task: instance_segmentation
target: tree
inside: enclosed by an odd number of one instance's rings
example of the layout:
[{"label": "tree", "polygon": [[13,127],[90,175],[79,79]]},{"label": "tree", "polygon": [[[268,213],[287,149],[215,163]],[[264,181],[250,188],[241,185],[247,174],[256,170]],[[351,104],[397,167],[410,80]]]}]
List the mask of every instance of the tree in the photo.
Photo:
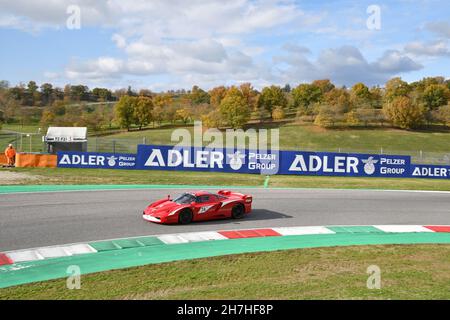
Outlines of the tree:
[{"label": "tree", "polygon": [[372,96],[371,98],[371,93],[369,89],[365,84],[361,83],[357,83],[351,88],[350,93],[350,101],[354,109],[355,108],[366,107],[371,104]]},{"label": "tree", "polygon": [[52,124],[53,124],[54,120],[55,120],[56,116],[52,111],[48,110],[44,110],[40,121],[40,126],[45,128]]},{"label": "tree", "polygon": [[433,120],[444,125],[444,126],[449,125],[450,125],[450,105],[445,105],[447,106],[442,106],[437,109],[432,111],[432,114]]},{"label": "tree", "polygon": [[41,96],[43,105],[50,105],[53,101],[53,88],[52,84],[48,83],[43,83],[40,88],[41,92]]},{"label": "tree", "polygon": [[187,108],[181,108],[176,111],[176,118],[177,118],[183,121],[184,125],[185,124],[190,120],[192,115],[190,110]]},{"label": "tree", "polygon": [[136,98],[126,95],[121,97],[119,101],[116,105],[114,110],[116,118],[122,128],[126,128],[129,132],[131,126],[135,121],[135,116],[134,109],[135,111]]},{"label": "tree", "polygon": [[217,108],[219,107],[222,100],[225,97],[227,90],[224,86],[220,86],[214,88],[209,91],[210,100],[210,104],[215,108]]},{"label": "tree", "polygon": [[210,98],[209,94],[202,89],[195,85],[193,87],[189,96],[190,99],[192,104],[195,105],[206,103],[210,103]]},{"label": "tree", "polygon": [[249,106],[250,110],[257,110],[259,100],[258,93],[253,87],[250,83],[244,83],[239,86],[239,89],[242,93],[247,102],[248,106]]},{"label": "tree", "polygon": [[272,119],[277,120],[281,120],[285,118],[285,113],[283,108],[278,106],[278,107],[275,108],[272,113]]},{"label": "tree", "polygon": [[403,81],[400,77],[397,77],[390,80],[386,83],[385,90],[385,95],[384,97],[386,102],[388,103],[392,102],[395,98],[400,97],[404,97],[408,95],[411,91],[411,88],[407,82]]},{"label": "tree", "polygon": [[315,87],[319,88],[322,94],[323,95],[332,90],[336,87],[335,86],[329,79],[324,79],[322,80],[317,80],[313,81],[311,85],[314,87]]},{"label": "tree", "polygon": [[172,98],[170,94],[157,94],[153,99],[153,101],[154,105],[164,109],[166,108],[173,103],[173,102]]},{"label": "tree", "polygon": [[414,103],[412,99],[408,97],[404,96],[399,96],[394,98],[392,102],[386,103],[383,109],[384,113],[391,122],[394,125],[404,129],[411,129],[419,127],[423,122],[425,118],[425,110],[420,104]]},{"label": "tree", "polygon": [[447,102],[450,98],[450,90],[443,84],[432,84],[424,89],[422,98],[425,105],[428,110],[434,110],[438,108],[447,104]]},{"label": "tree", "polygon": [[137,124],[139,128],[139,130],[141,130],[143,126],[147,126],[153,119],[152,111],[154,107],[153,103],[151,98],[144,96],[140,96],[135,100],[134,107],[134,117]]},{"label": "tree", "polygon": [[222,119],[222,115],[220,111],[221,110],[215,109],[211,111],[206,115],[203,115],[201,119],[202,121],[203,126],[205,126],[207,128],[219,128],[221,125],[223,120]]},{"label": "tree", "polygon": [[161,106],[157,105],[153,108],[152,114],[153,118],[153,122],[155,122],[155,121],[160,125],[164,118],[164,110]]},{"label": "tree", "polygon": [[343,114],[347,112],[351,109],[350,95],[349,94],[346,89],[333,88],[333,89],[324,94],[323,100],[325,103],[332,107],[333,107],[335,113],[338,114]]},{"label": "tree", "polygon": [[272,112],[275,107],[280,107],[285,108],[287,105],[287,100],[283,91],[280,87],[272,85],[273,86],[263,88],[258,103],[260,108],[265,109],[272,117]]},{"label": "tree", "polygon": [[102,102],[111,101],[112,99],[112,92],[106,88],[95,88],[92,90],[92,94],[95,101],[99,101]]},{"label": "tree", "polygon": [[311,115],[313,111],[312,110],[311,106],[315,103],[319,102],[322,97],[322,93],[321,89],[316,86],[309,84],[301,84],[292,90],[292,94],[294,107],[299,108],[301,114],[307,115]]},{"label": "tree", "polygon": [[314,124],[320,126],[320,127],[329,128],[334,126],[335,122],[335,115],[333,109],[328,104],[324,104],[318,109],[320,110],[316,117],[315,116]]},{"label": "tree", "polygon": [[239,89],[233,86],[227,92],[224,98],[221,102],[220,106],[220,110],[224,118],[227,122],[232,128],[240,128],[247,123],[250,117],[250,109],[245,98],[242,93]]}]

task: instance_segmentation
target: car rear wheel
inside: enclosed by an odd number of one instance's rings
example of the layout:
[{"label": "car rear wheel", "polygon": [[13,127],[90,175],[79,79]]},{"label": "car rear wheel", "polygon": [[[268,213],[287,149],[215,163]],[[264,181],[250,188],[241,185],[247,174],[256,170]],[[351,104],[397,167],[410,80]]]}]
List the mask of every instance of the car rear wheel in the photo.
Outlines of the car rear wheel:
[{"label": "car rear wheel", "polygon": [[192,215],[192,211],[188,209],[185,209],[179,213],[179,223],[182,224],[189,224],[192,220],[193,216]]},{"label": "car rear wheel", "polygon": [[245,213],[245,209],[243,205],[241,204],[236,204],[232,209],[232,218],[237,219],[239,219],[243,217]]}]

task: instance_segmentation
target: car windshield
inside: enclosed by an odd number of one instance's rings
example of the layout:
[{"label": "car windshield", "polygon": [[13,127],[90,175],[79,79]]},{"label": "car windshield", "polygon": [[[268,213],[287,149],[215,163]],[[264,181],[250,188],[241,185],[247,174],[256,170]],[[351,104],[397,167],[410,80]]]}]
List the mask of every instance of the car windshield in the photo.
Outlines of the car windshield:
[{"label": "car windshield", "polygon": [[185,193],[183,194],[177,198],[173,200],[175,203],[180,204],[188,204],[194,201],[195,201],[195,196],[191,194],[187,193]]}]

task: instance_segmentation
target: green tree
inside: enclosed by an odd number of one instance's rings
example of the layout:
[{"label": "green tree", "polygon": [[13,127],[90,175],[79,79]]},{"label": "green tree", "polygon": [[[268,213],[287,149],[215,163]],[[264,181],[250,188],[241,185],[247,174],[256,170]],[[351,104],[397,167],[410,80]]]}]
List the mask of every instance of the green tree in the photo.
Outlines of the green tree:
[{"label": "green tree", "polygon": [[53,88],[52,84],[48,83],[45,83],[40,86],[40,87],[42,103],[44,105],[50,105],[53,101]]},{"label": "green tree", "polygon": [[143,128],[141,127],[147,126],[153,119],[152,111],[154,107],[153,103],[151,98],[144,96],[140,96],[135,99],[134,108],[134,118],[140,130]]},{"label": "green tree", "polygon": [[432,84],[425,88],[422,97],[424,104],[428,110],[433,110],[438,108],[447,104],[447,103],[450,98],[450,90],[443,84]]},{"label": "green tree", "polygon": [[273,85],[272,86],[263,88],[260,96],[258,101],[259,107],[265,110],[272,116],[272,112],[275,107],[279,107],[284,108],[287,106],[287,100],[283,91],[280,87]]},{"label": "green tree", "polygon": [[320,101],[322,97],[322,92],[320,88],[311,84],[301,84],[293,89],[292,92],[293,103],[294,107],[299,108],[300,113],[305,115],[309,115],[313,114],[312,105]]},{"label": "green tree", "polygon": [[210,98],[209,94],[202,89],[195,85],[192,89],[190,94],[189,97],[193,105],[196,105],[206,103],[210,104]]},{"label": "green tree", "polygon": [[115,117],[122,128],[126,128],[129,131],[132,124],[135,123],[135,112],[134,112],[137,98],[126,95],[121,97],[118,103],[116,104],[114,112],[115,112]]},{"label": "green tree", "polygon": [[412,99],[406,96],[398,96],[391,101],[393,102],[389,102],[384,105],[383,110],[386,116],[391,122],[395,126],[397,126],[403,129],[413,129],[418,127],[424,122],[425,118],[425,110],[420,104],[414,103]]},{"label": "green tree", "polygon": [[220,110],[224,118],[227,122],[232,128],[240,128],[247,123],[250,117],[250,108],[246,100],[241,91],[237,88],[233,86],[227,92],[220,105]]}]

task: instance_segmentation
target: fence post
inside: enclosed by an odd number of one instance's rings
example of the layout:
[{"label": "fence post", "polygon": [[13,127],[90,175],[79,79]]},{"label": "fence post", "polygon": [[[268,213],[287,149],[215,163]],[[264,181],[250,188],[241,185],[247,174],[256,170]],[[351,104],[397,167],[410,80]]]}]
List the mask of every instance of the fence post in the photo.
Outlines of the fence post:
[{"label": "fence post", "polygon": [[146,137],[143,137],[143,144],[146,145]]},{"label": "fence post", "polygon": [[115,155],[115,146],[116,142],[117,141],[113,140],[113,152]]},{"label": "fence post", "polygon": [[382,156],[383,152],[383,147],[381,147],[380,149],[380,153]]}]

